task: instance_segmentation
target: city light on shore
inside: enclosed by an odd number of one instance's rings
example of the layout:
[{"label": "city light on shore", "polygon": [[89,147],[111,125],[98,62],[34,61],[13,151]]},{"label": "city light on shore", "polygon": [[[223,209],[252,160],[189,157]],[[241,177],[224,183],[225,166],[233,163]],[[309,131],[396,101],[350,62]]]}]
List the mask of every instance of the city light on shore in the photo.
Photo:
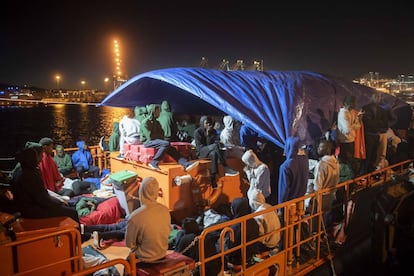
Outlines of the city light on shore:
[{"label": "city light on shore", "polygon": [[59,74],[57,75],[55,75],[57,89],[59,89],[59,84],[61,77]]}]

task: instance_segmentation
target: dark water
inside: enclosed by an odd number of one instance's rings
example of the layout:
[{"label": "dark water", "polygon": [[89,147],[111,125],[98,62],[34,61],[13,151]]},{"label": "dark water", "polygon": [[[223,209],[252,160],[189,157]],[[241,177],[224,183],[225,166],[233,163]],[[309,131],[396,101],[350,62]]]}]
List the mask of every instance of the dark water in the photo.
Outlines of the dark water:
[{"label": "dark water", "polygon": [[126,108],[99,107],[84,105],[67,105],[60,104],[56,105],[25,107],[0,107],[0,128],[1,130],[0,157],[12,157],[16,151],[22,148],[27,141],[37,142],[43,137],[51,137],[57,144],[61,144],[65,147],[76,147],[76,141],[83,140],[90,145],[95,145],[99,143],[99,138],[104,135],[108,138],[112,131],[112,123],[121,119],[127,112]]}]

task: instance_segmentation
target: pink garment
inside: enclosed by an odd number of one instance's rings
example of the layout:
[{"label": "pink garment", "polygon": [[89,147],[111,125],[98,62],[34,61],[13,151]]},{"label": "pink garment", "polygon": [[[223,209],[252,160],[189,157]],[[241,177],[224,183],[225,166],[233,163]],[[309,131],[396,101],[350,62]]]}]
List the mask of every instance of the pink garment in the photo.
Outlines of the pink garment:
[{"label": "pink garment", "polygon": [[[44,152],[43,151],[43,155],[42,160],[39,165],[39,167],[44,184],[45,188],[50,190],[54,192],[57,192],[61,190],[63,184],[62,177],[59,172],[56,164],[52,156]],[[57,182],[60,183],[57,187]]]}]

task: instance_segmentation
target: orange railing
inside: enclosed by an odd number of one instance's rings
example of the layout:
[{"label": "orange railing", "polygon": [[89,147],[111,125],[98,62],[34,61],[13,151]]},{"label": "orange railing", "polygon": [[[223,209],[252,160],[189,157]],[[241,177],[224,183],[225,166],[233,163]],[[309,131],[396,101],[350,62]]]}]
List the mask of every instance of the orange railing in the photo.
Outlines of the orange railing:
[{"label": "orange railing", "polygon": [[[327,262],[333,260],[334,254],[329,248],[326,229],[324,229],[323,221],[324,209],[320,203],[314,213],[305,213],[305,202],[312,200],[317,200],[317,202],[322,202],[322,194],[329,192],[334,192],[336,189],[344,187],[346,194],[346,199],[342,204],[347,204],[347,201],[354,195],[365,189],[369,189],[374,186],[381,185],[391,180],[393,176],[405,173],[409,164],[413,160],[408,160],[374,172],[373,172],[339,184],[334,188],[321,190],[281,204],[273,206],[271,208],[223,223],[205,228],[200,236],[199,245],[199,251],[200,261],[196,264],[199,268],[202,275],[207,275],[205,271],[205,265],[210,261],[220,258],[222,262],[221,272],[224,273],[224,269],[225,255],[240,249],[245,252],[247,246],[264,238],[265,236],[280,232],[283,247],[277,251],[267,252],[266,257],[251,266],[247,266],[246,255],[242,252],[242,265],[227,273],[234,275],[271,275],[276,267],[278,276],[289,275],[304,275]],[[243,237],[241,245],[232,248],[227,250],[224,249],[224,238],[227,232],[232,236],[232,231],[230,227],[235,224],[241,223],[242,227],[242,236],[245,237],[247,220],[268,212],[276,212],[283,215],[282,218],[283,224],[281,228],[256,239],[248,242]],[[204,241],[207,234],[217,230],[221,230],[220,241],[220,252],[207,258],[204,253]],[[302,246],[306,243],[312,243],[314,247],[313,255],[307,260],[301,263],[298,261],[301,256]],[[301,235],[301,224],[303,223],[310,225],[311,235],[305,237]]]},{"label": "orange railing", "polygon": [[[290,275],[304,275],[318,267],[332,260],[335,252],[330,251],[326,231],[323,224],[324,206],[319,203],[314,213],[305,212],[305,203],[314,200],[322,203],[322,194],[340,188],[344,188],[347,200],[341,204],[345,205],[350,198],[363,190],[385,184],[395,176],[404,174],[413,160],[408,160],[339,184],[333,188],[321,190],[287,202],[273,206],[268,209],[216,225],[210,226],[204,229],[199,238],[199,253],[200,259],[196,265],[200,270],[200,275],[206,275],[206,264],[216,259],[221,259],[221,274],[225,274],[225,255],[237,250],[242,250],[242,264],[229,272],[233,275],[268,275],[277,268],[277,276]],[[16,273],[22,275],[38,272],[65,262],[71,262],[72,271],[71,275],[87,275],[103,268],[119,264],[124,266],[125,275],[135,275],[136,271],[134,256],[130,255],[130,262],[123,259],[115,259],[103,264],[86,269],[81,265],[80,238],[79,233],[73,234],[73,230],[64,230],[37,237],[13,242],[0,246],[4,248],[11,248],[54,236],[67,234],[71,236],[74,241],[70,248],[72,253],[69,258],[35,267],[28,271]],[[251,241],[246,241],[245,237],[247,220],[269,212],[276,212],[282,215],[282,228],[266,234]],[[280,233],[282,246],[279,250],[268,252],[260,257],[260,261],[248,267],[245,254],[246,247],[276,232]],[[204,242],[206,235],[217,230],[221,231],[219,242],[220,251],[212,256],[206,257],[204,253]],[[226,236],[233,238],[231,225],[241,223],[242,239],[241,245],[225,250],[224,241]],[[102,151],[98,146],[90,146],[91,151],[97,166],[108,167],[107,153]],[[297,261],[302,256],[302,246],[310,243],[314,246],[312,254],[307,260],[301,262]],[[301,227],[304,223],[310,226],[311,234],[303,237]],[[75,150],[69,147],[68,152]]]}]

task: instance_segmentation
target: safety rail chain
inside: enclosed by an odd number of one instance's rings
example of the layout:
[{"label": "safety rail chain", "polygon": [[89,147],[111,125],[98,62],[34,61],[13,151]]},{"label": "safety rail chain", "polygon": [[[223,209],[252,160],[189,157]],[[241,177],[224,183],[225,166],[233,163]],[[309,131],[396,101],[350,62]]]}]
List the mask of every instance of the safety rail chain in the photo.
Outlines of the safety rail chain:
[{"label": "safety rail chain", "polygon": [[[109,156],[110,152],[108,151],[102,151],[102,150],[99,145],[94,145],[92,146],[88,146],[89,149],[91,153],[93,161],[93,165],[98,166],[100,170],[101,173],[103,169],[110,169],[110,160]],[[0,170],[4,173],[8,174],[11,173],[12,169],[13,169],[16,162],[14,157],[0,157]],[[72,148],[65,148],[65,152],[71,155],[76,151],[78,150],[77,146]],[[56,151],[54,149],[53,154],[56,154]]]},{"label": "safety rail chain", "polygon": [[[226,255],[241,248],[242,256],[242,264],[226,272],[235,275],[275,275],[270,272],[277,268],[277,276],[290,275],[304,275],[333,259],[334,253],[330,251],[326,232],[322,220],[324,213],[322,204],[317,204],[317,210],[312,214],[305,214],[305,202],[311,200],[316,200],[322,203],[322,195],[330,192],[334,192],[339,188],[344,187],[346,195],[343,205],[347,204],[348,200],[362,190],[381,185],[392,179],[392,176],[400,175],[407,172],[408,164],[414,160],[408,160],[338,184],[334,188],[324,189],[284,203],[273,206],[270,208],[222,223],[210,226],[204,229],[199,238],[199,252],[200,260],[196,264],[200,270],[200,275],[207,276],[205,269],[206,263],[220,258],[222,263],[221,270],[221,275],[225,274],[224,259]],[[246,241],[246,221],[255,217],[271,212],[277,212],[283,214],[283,222],[281,228],[250,241]],[[277,232],[281,235],[282,249],[265,252],[258,257],[259,261],[249,266],[245,255],[246,247],[267,237]],[[220,252],[210,257],[206,257],[204,251],[204,241],[207,234],[217,231],[221,230],[219,241],[220,247]],[[242,240],[241,245],[225,250],[224,247],[224,238],[228,234],[231,240],[235,236],[230,226],[241,223],[241,230]],[[313,255],[307,260],[299,261],[301,256],[301,246],[310,243],[314,245]],[[311,235],[302,238],[301,227],[301,223],[306,223],[313,229]],[[314,227],[311,223],[316,222]]]}]

